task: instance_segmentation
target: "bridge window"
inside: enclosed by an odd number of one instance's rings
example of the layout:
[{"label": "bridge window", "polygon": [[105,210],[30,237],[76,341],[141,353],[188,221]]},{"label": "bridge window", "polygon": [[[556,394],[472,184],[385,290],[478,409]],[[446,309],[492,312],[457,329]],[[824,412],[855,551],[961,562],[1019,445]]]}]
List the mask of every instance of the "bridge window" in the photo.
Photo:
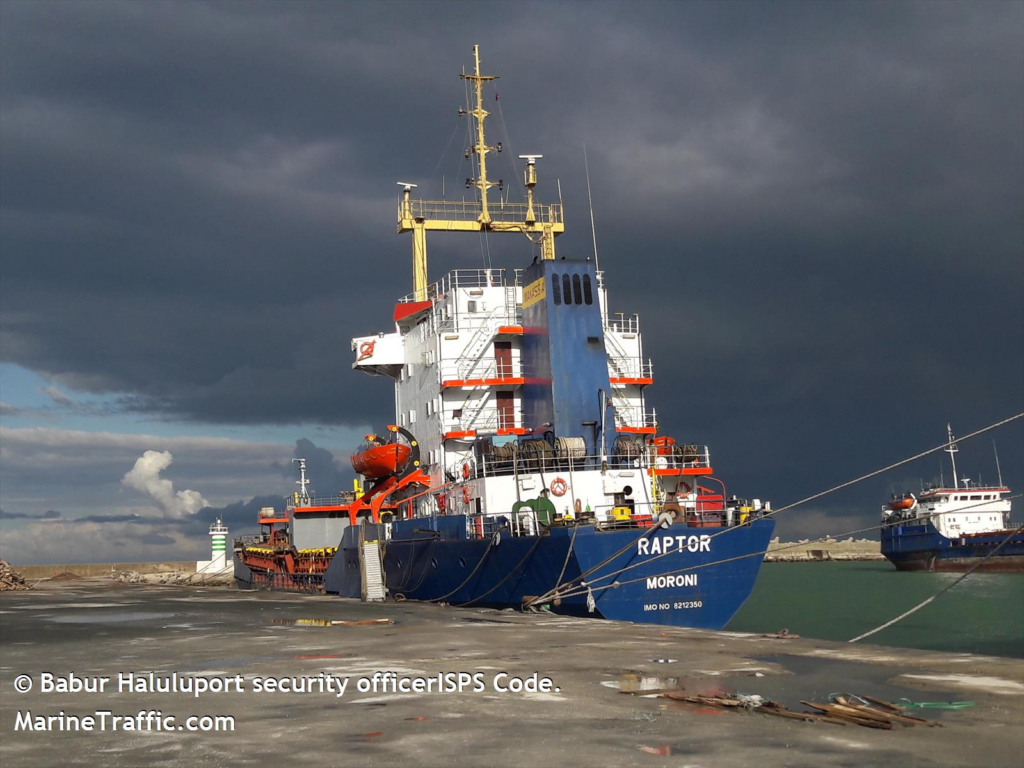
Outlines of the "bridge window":
[{"label": "bridge window", "polygon": [[591,280],[589,275],[583,275],[583,287],[584,303],[587,305],[593,305],[593,297]]},{"label": "bridge window", "polygon": [[582,305],[583,302],[581,284],[580,275],[577,274],[572,277],[574,300],[575,305]]},{"label": "bridge window", "polygon": [[561,305],[561,292],[559,275],[552,274],[551,278],[553,299],[555,305],[557,306]]}]

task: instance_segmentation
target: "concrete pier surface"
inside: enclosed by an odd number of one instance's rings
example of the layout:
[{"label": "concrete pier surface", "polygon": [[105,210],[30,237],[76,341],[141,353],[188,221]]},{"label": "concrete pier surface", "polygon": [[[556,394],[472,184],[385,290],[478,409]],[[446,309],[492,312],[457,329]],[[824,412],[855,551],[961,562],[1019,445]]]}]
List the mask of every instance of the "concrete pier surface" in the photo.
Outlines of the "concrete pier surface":
[{"label": "concrete pier surface", "polygon": [[[212,588],[123,585],[99,578],[41,584],[37,590],[0,595],[0,763],[6,768],[49,766],[435,766],[816,766],[1020,766],[1024,747],[1024,661],[1008,659],[575,619],[539,614],[406,603],[367,604],[337,598]],[[823,702],[834,691],[892,700],[973,702],[975,706],[959,710],[910,710],[944,727],[895,727],[892,731],[785,720],[755,713],[715,710],[621,691],[681,686],[690,693],[740,692],[762,695],[803,711],[799,699]],[[95,718],[92,731],[69,730],[72,716]],[[389,623],[330,625],[325,622],[389,619]],[[188,718],[233,717],[233,731],[223,722]],[[437,687],[457,687],[464,672],[462,692],[439,692]],[[281,685],[306,692],[266,691]],[[408,692],[390,689],[397,677]]]}]

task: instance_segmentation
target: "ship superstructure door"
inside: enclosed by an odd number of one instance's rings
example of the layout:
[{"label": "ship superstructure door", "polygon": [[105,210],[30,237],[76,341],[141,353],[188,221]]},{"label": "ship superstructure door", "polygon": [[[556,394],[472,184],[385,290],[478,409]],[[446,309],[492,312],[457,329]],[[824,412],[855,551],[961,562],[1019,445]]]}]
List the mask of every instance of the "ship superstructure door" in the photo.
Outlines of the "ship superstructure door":
[{"label": "ship superstructure door", "polygon": [[515,414],[514,391],[496,391],[497,430],[509,430],[516,427],[515,420]]},{"label": "ship superstructure door", "polygon": [[512,343],[509,341],[494,341],[494,348],[496,375],[498,379],[506,379],[512,377]]}]

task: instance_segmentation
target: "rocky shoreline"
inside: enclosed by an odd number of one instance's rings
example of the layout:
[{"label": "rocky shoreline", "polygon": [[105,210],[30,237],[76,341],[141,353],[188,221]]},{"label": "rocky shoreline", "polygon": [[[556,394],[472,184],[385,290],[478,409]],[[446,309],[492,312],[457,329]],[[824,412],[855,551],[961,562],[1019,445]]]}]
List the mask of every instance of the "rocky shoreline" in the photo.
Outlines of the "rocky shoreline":
[{"label": "rocky shoreline", "polygon": [[791,543],[782,543],[777,536],[770,543],[763,562],[811,562],[834,561],[875,561],[886,560],[881,553],[879,542],[865,539],[857,540],[850,538],[843,540],[830,539],[820,540],[802,540]]}]

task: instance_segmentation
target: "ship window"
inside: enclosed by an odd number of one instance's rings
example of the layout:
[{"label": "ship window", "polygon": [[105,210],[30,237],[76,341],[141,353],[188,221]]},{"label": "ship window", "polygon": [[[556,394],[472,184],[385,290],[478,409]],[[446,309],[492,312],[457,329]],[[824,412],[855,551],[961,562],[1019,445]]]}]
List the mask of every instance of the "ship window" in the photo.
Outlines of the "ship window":
[{"label": "ship window", "polygon": [[561,295],[559,275],[554,274],[551,276],[553,300],[555,305],[557,306],[561,305]]},{"label": "ship window", "polygon": [[573,285],[574,303],[580,306],[583,302],[581,284],[580,275],[573,275],[572,281]]},{"label": "ship window", "polygon": [[587,305],[593,305],[593,297],[591,280],[589,275],[583,275],[583,287],[584,303]]},{"label": "ship window", "polygon": [[569,274],[564,274],[562,277],[562,284],[564,300],[566,305],[570,305],[572,302],[572,295],[571,280]]},{"label": "ship window", "polygon": [[972,495],[969,499],[973,501],[978,500],[982,500],[982,496],[980,495]]},{"label": "ship window", "polygon": [[410,410],[409,415],[409,423],[410,425],[416,423],[416,411],[414,410]]}]

